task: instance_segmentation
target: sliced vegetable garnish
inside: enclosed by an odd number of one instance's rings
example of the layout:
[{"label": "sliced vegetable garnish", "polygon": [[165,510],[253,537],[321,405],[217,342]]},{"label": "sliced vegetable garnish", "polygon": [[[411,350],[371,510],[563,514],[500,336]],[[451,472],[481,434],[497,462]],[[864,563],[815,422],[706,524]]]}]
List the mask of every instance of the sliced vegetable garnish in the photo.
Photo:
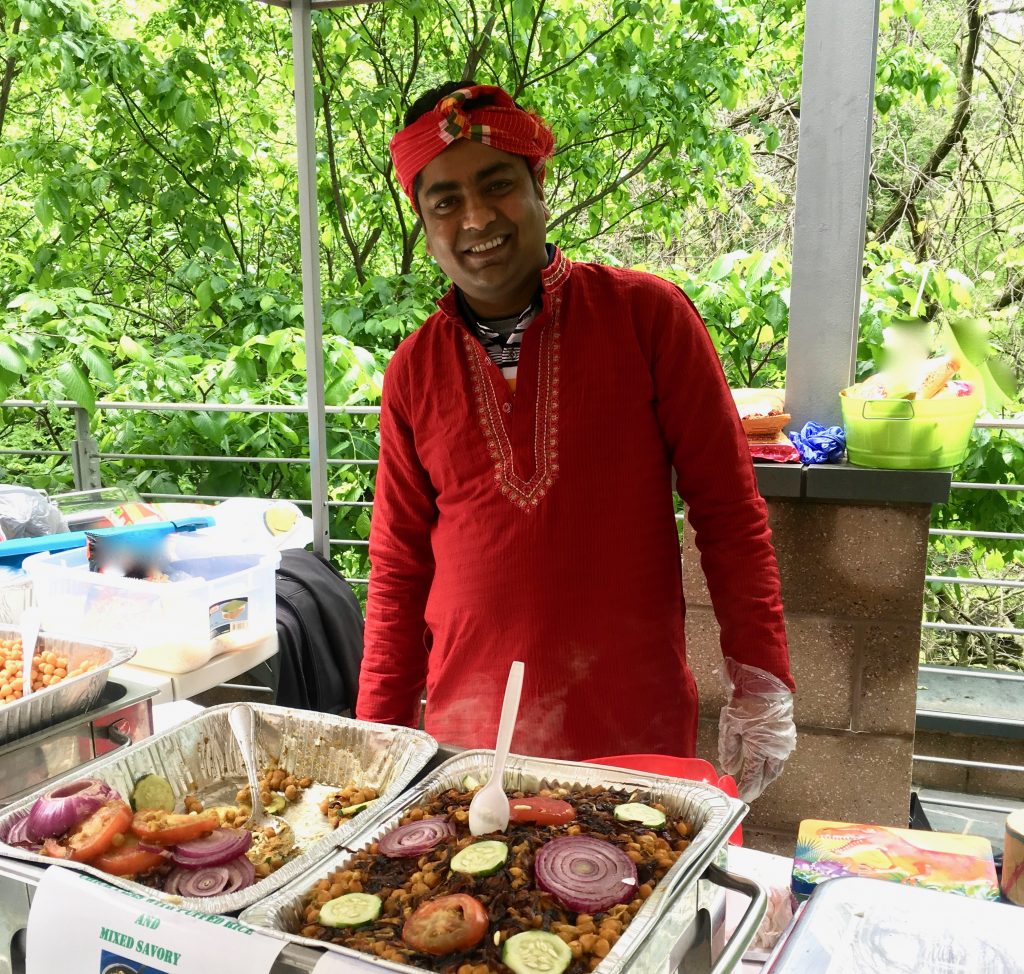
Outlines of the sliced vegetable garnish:
[{"label": "sliced vegetable garnish", "polygon": [[29,815],[26,813],[11,824],[7,830],[3,840],[7,845],[36,850],[39,848],[39,843],[30,838],[28,834],[28,825]]},{"label": "sliced vegetable garnish", "polygon": [[167,855],[166,851],[140,844],[139,840],[134,835],[127,835],[120,846],[112,846],[93,861],[92,865],[106,873],[119,876],[136,876],[150,871],[163,862]]},{"label": "sliced vegetable garnish", "polygon": [[567,823],[576,819],[576,812],[572,805],[559,799],[549,798],[542,796],[530,796],[510,799],[510,821],[517,822],[533,822],[540,825],[559,825]]},{"label": "sliced vegetable garnish", "polygon": [[432,817],[400,826],[388,833],[379,840],[378,851],[389,858],[404,858],[422,855],[435,847],[442,841],[455,835],[456,830],[446,817]]},{"label": "sliced vegetable garnish", "polygon": [[132,821],[132,814],[128,805],[121,800],[108,801],[76,826],[62,839],[48,838],[43,847],[43,853],[50,857],[81,862],[90,862],[111,848],[117,835],[124,835]]},{"label": "sliced vegetable garnish", "polygon": [[251,862],[243,855],[225,864],[193,870],[189,870],[179,867],[172,871],[165,880],[164,887],[165,892],[186,897],[205,897],[229,894],[252,885],[255,879],[255,870]]},{"label": "sliced vegetable garnish", "polygon": [[451,860],[450,867],[453,871],[474,876],[487,876],[495,874],[505,865],[508,855],[508,846],[503,842],[492,840],[487,840],[470,844],[457,853]]},{"label": "sliced vegetable garnish", "polygon": [[402,929],[402,939],[407,945],[420,952],[436,956],[467,950],[480,942],[488,930],[488,915],[482,903],[475,898],[466,894],[453,894],[435,898],[424,903],[408,917]]},{"label": "sliced vegetable garnish", "polygon": [[371,800],[354,804],[340,809],[340,815],[347,817],[353,816],[363,811],[376,801],[376,799],[371,799]]},{"label": "sliced vegetable garnish", "polygon": [[572,952],[568,945],[559,937],[549,932],[537,930],[529,930],[510,937],[502,947],[502,962],[517,974],[562,974],[572,962]]},{"label": "sliced vegetable garnish", "polygon": [[195,869],[223,864],[244,854],[252,844],[252,833],[246,829],[218,828],[206,836],[177,844],[173,849],[172,858],[175,863],[188,869]]},{"label": "sliced vegetable garnish", "polygon": [[636,822],[652,829],[660,829],[666,826],[666,817],[663,813],[652,807],[641,803],[626,803],[615,807],[614,816],[616,820],[626,822]]},{"label": "sliced vegetable garnish", "polygon": [[211,832],[220,826],[220,820],[215,811],[209,811],[199,814],[174,814],[159,810],[144,810],[136,813],[131,823],[131,831],[145,842],[162,846],[170,846],[196,839]]},{"label": "sliced vegetable garnish", "polygon": [[637,867],[622,850],[609,842],[588,836],[562,836],[543,845],[534,858],[534,873],[537,887],[549,893],[568,909],[591,914],[605,911],[612,906],[632,899],[637,889]]},{"label": "sliced vegetable garnish", "polygon": [[269,814],[274,815],[278,815],[286,809],[288,802],[284,794],[280,793],[272,793],[270,800],[265,807],[265,811]]},{"label": "sliced vegetable garnish", "polygon": [[115,791],[99,779],[83,779],[53,788],[34,802],[28,817],[26,832],[28,838],[35,841],[41,841],[46,838],[62,836],[72,828],[82,822],[108,801],[119,798]]},{"label": "sliced vegetable garnish", "polygon": [[362,893],[350,893],[330,900],[321,906],[318,921],[321,925],[337,928],[352,928],[370,923],[379,917],[382,909],[382,901],[378,896]]},{"label": "sliced vegetable garnish", "polygon": [[473,775],[468,774],[462,778],[461,784],[463,792],[469,792],[481,787],[481,783],[479,779]]},{"label": "sliced vegetable garnish", "polygon": [[168,780],[154,772],[141,777],[136,781],[130,797],[130,803],[133,811],[152,809],[172,812],[175,806],[175,796]]}]

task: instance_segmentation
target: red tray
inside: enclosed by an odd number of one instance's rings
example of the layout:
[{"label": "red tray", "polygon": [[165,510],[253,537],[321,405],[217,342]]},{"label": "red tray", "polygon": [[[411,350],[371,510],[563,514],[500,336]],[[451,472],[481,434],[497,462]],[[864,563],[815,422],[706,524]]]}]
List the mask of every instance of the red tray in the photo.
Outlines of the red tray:
[{"label": "red tray", "polygon": [[[713,765],[703,759],[651,754],[629,754],[585,759],[585,763],[605,765],[711,784],[731,797],[738,798],[738,793],[735,781],[731,775],[719,776]],[[737,827],[727,842],[742,847],[743,841],[742,825]]]}]

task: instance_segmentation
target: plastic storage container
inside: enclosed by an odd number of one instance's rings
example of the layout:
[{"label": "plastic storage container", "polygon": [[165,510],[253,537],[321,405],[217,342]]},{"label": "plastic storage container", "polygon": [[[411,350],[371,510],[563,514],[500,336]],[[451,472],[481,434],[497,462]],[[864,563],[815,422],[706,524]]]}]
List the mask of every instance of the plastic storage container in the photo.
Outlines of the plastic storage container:
[{"label": "plastic storage container", "polygon": [[42,614],[43,625],[79,636],[134,645],[138,651],[132,663],[174,674],[192,671],[221,653],[249,648],[274,633],[276,626],[275,570],[281,558],[277,551],[239,549],[231,552],[199,534],[172,534],[165,541],[170,581],[150,581],[90,572],[85,548],[51,554],[37,554],[25,560],[24,567],[33,582],[35,597]]},{"label": "plastic storage container", "polygon": [[843,421],[847,436],[847,454],[852,465],[894,469],[932,469],[954,467],[965,456],[974,422],[981,405],[981,399],[976,393],[966,396],[919,400],[893,399],[868,400],[849,396],[844,389],[840,394]]},{"label": "plastic storage container", "polygon": [[0,565],[0,624],[15,625],[19,624],[24,611],[32,602],[32,586],[31,581],[27,574],[21,570]]}]

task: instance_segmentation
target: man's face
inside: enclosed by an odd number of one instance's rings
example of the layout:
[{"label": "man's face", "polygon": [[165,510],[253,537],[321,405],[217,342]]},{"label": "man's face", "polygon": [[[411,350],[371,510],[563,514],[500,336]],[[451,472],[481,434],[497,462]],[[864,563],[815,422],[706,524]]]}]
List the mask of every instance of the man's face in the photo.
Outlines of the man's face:
[{"label": "man's face", "polygon": [[548,262],[545,246],[546,213],[542,193],[523,158],[474,141],[459,139],[421,170],[418,200],[428,251],[451,280],[462,290],[473,309],[484,318],[518,314],[528,305],[539,285],[540,271]]}]

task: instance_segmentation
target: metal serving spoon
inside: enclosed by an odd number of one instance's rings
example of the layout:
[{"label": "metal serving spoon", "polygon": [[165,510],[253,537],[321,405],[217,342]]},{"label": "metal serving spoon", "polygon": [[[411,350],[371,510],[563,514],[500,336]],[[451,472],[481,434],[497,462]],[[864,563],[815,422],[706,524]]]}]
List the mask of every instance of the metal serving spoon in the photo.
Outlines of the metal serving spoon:
[{"label": "metal serving spoon", "polygon": [[248,780],[250,791],[251,815],[245,826],[255,833],[259,830],[269,828],[280,834],[285,830],[291,831],[291,826],[280,817],[267,814],[261,801],[254,749],[254,734],[255,714],[251,707],[244,703],[235,705],[229,713],[229,724],[241,752]]},{"label": "metal serving spoon", "polygon": [[469,809],[469,825],[471,834],[477,836],[495,832],[503,832],[508,825],[510,814],[509,802],[503,787],[503,774],[510,746],[519,705],[524,673],[524,663],[515,660],[511,665],[504,696],[495,748],[494,764],[490,778],[472,799]]}]

